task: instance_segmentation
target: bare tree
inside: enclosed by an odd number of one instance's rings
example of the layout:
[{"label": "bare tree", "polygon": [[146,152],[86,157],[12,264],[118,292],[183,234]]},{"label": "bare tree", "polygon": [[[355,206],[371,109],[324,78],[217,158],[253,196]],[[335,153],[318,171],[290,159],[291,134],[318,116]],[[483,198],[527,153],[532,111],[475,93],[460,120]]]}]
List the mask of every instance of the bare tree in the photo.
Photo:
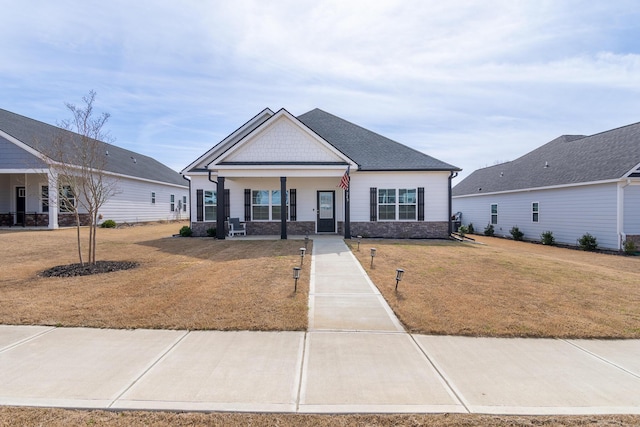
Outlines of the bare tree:
[{"label": "bare tree", "polygon": [[57,177],[59,189],[59,202],[62,211],[73,212],[76,220],[78,251],[80,263],[84,264],[81,244],[80,229],[82,222],[80,214],[81,209],[87,213],[89,220],[88,262],[94,265],[96,261],[96,240],[99,210],[110,198],[118,192],[117,186],[118,180],[107,172],[108,156],[106,141],[113,139],[102,129],[110,116],[107,112],[96,117],[92,108],[97,93],[90,91],[88,95],[83,97],[84,106],[79,107],[69,103],[64,104],[72,114],[71,119],[60,122],[58,126],[63,129],[54,138],[48,149],[44,151],[43,158],[51,170]]}]

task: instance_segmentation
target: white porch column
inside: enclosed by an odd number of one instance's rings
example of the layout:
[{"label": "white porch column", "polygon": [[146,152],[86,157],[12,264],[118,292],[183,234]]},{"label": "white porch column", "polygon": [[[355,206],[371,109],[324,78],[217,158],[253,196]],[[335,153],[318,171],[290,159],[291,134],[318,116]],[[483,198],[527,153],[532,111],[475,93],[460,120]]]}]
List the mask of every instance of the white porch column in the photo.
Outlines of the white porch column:
[{"label": "white porch column", "polygon": [[59,192],[58,187],[58,183],[57,174],[49,169],[48,176],[48,183],[49,195],[48,193],[49,201],[48,199],[49,207],[48,206],[49,214],[49,220],[48,229],[58,229],[58,220],[59,204],[58,194]]}]

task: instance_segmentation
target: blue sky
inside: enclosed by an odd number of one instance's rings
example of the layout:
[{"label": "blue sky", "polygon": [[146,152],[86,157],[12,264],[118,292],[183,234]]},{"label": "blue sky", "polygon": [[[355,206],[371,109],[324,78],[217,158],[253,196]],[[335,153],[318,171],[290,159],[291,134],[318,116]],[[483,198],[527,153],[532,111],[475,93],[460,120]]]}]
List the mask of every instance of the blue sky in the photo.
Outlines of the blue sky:
[{"label": "blue sky", "polygon": [[53,125],[71,117],[64,103],[80,104],[89,90],[97,91],[96,110],[112,114],[107,126],[117,145],[153,157],[179,171],[264,108],[285,109],[297,116],[317,107],[464,169],[458,181],[475,169],[514,159],[562,134],[591,134],[640,121],[640,3],[636,0],[487,0],[483,1],[437,0],[329,0],[137,1],[0,0],[3,19],[0,28],[0,107]]}]

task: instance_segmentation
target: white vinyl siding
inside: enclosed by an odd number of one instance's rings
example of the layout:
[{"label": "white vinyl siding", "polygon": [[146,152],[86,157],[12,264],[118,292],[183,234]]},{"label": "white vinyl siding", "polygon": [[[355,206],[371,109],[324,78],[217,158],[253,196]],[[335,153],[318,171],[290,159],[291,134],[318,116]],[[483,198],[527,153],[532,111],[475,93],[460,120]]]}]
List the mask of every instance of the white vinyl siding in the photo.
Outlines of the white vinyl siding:
[{"label": "white vinyl siding", "polygon": [[[570,187],[558,189],[541,190],[467,197],[457,197],[453,199],[453,212],[461,211],[464,226],[473,223],[475,229],[481,232],[488,223],[487,206],[493,203],[499,205],[499,222],[495,228],[496,235],[510,237],[509,230],[514,226],[518,226],[528,240],[539,240],[542,233],[547,230],[552,231],[556,242],[574,245],[581,236],[588,232],[597,238],[599,246],[605,248],[618,248],[617,222],[617,192],[616,183]],[[544,220],[537,223],[531,221],[531,199],[537,200],[540,207],[544,205]]]}]

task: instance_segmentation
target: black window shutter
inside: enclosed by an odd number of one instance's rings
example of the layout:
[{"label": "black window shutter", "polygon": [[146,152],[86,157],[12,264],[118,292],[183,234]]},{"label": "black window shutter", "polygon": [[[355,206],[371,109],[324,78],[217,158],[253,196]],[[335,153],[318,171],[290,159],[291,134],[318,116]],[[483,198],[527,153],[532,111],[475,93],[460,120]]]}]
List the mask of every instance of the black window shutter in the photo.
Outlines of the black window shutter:
[{"label": "black window shutter", "polygon": [[244,217],[245,215],[244,221],[246,222],[251,221],[251,190],[249,189],[245,189],[244,192]]},{"label": "black window shutter", "polygon": [[229,218],[230,216],[230,190],[225,188],[224,193],[224,214],[225,218]]},{"label": "black window shutter", "polygon": [[297,194],[296,189],[290,189],[289,192],[290,221],[297,221]]},{"label": "black window shutter", "polygon": [[418,187],[418,221],[424,221],[424,210],[425,206],[424,201],[424,187]]},{"label": "black window shutter", "polygon": [[377,221],[377,188],[371,186],[370,191],[370,221],[375,222],[373,221]]},{"label": "black window shutter", "polygon": [[201,189],[197,189],[196,192],[197,208],[197,212],[196,216],[197,218],[197,222],[202,222],[203,220],[203,190]]}]

